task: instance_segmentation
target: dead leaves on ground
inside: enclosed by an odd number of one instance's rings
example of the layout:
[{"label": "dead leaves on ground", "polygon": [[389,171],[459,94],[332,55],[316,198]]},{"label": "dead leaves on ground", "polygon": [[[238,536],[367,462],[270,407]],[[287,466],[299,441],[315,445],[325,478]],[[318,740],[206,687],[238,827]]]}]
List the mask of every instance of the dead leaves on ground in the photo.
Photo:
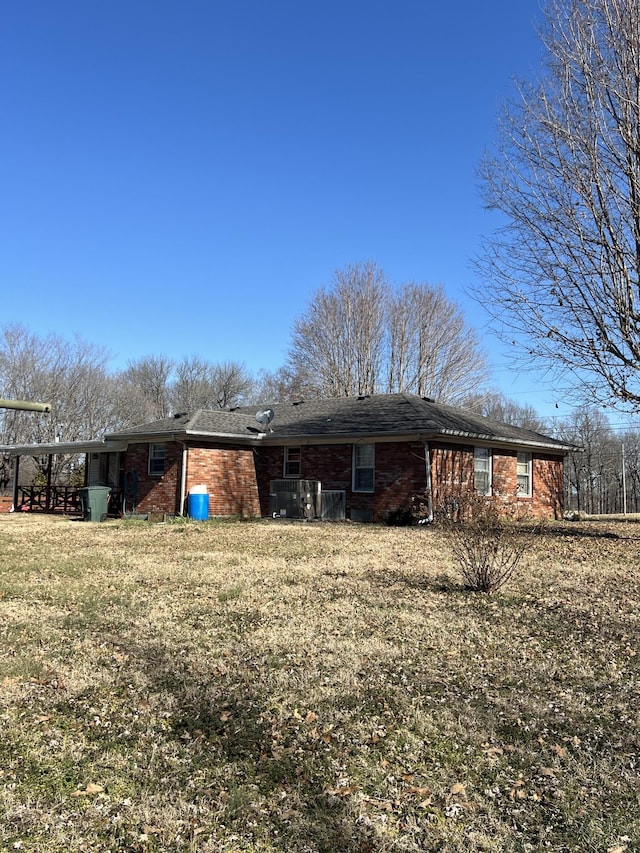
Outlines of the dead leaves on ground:
[{"label": "dead leaves on ground", "polygon": [[[222,524],[198,529],[98,528],[95,548],[109,547],[109,559],[96,561],[90,584],[72,574],[43,591],[38,573],[16,576],[16,604],[1,599],[0,606],[14,633],[0,647],[13,666],[0,677],[8,710],[5,724],[13,740],[0,773],[16,787],[4,792],[16,827],[28,811],[33,827],[59,819],[53,810],[65,799],[70,821],[85,821],[105,850],[127,832],[132,851],[167,844],[220,849],[332,848],[322,832],[339,822],[367,833],[360,849],[425,850],[423,831],[442,842],[467,834],[470,850],[487,849],[476,836],[514,850],[523,826],[562,847],[573,823],[591,810],[611,814],[611,833],[592,826],[589,844],[604,853],[631,853],[622,833],[640,825],[633,813],[636,791],[634,715],[638,692],[636,644],[640,605],[630,591],[631,563],[621,568],[622,543],[608,544],[608,550],[539,540],[531,574],[520,578],[509,595],[483,603],[436,579],[446,566],[434,532],[367,529]],[[14,756],[25,756],[34,766],[29,799],[20,785],[26,771]],[[219,590],[230,590],[229,568],[242,595],[219,600]],[[65,549],[52,534],[47,560],[52,564]],[[73,526],[71,555],[87,534],[87,528]],[[94,591],[109,607],[104,611],[92,605]],[[137,795],[122,812],[123,790]],[[139,803],[137,794],[151,790],[155,798]],[[41,821],[32,803],[46,802]],[[26,665],[17,670],[16,651],[25,657]],[[122,825],[108,822],[121,811]]]},{"label": "dead leaves on ground", "polygon": [[88,783],[84,789],[77,789],[70,794],[70,796],[75,797],[87,797],[94,796],[98,794],[103,793],[105,790],[104,786],[96,783]]}]

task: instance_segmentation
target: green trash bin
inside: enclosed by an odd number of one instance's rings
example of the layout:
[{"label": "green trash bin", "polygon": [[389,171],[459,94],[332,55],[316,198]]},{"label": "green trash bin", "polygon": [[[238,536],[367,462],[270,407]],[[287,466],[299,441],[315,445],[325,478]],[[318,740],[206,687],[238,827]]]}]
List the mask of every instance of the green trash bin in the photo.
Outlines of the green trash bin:
[{"label": "green trash bin", "polygon": [[80,489],[79,493],[82,509],[84,521],[95,521],[99,522],[107,519],[108,503],[108,499],[111,488],[104,486],[88,486]]}]

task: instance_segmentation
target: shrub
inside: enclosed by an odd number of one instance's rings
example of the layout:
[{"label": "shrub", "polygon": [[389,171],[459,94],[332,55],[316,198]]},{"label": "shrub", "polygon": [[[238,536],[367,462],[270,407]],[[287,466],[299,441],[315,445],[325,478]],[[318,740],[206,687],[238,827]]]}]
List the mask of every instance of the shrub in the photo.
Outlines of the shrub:
[{"label": "shrub", "polygon": [[416,521],[413,511],[411,507],[399,507],[389,512],[386,518],[386,524],[389,526],[412,526]]},{"label": "shrub", "polygon": [[458,495],[445,501],[437,514],[437,518],[443,526],[463,580],[471,590],[490,593],[498,590],[509,581],[520,566],[536,529],[534,525],[522,523],[527,520],[516,498],[508,498],[497,496],[489,498],[474,494],[470,496]]}]

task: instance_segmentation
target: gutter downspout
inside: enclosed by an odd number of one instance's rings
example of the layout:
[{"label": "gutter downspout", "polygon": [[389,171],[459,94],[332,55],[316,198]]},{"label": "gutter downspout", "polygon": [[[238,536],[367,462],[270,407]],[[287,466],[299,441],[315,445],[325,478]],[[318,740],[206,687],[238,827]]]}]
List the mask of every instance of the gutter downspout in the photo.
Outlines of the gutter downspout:
[{"label": "gutter downspout", "polygon": [[180,500],[180,507],[179,512],[180,516],[184,517],[185,496],[187,469],[187,447],[186,442],[182,441],[181,443],[183,448],[182,455],[181,481]]},{"label": "gutter downspout", "polygon": [[429,442],[424,442],[425,462],[426,486],[428,517],[424,520],[429,523],[432,523],[434,519],[433,510],[432,480],[431,469]]}]

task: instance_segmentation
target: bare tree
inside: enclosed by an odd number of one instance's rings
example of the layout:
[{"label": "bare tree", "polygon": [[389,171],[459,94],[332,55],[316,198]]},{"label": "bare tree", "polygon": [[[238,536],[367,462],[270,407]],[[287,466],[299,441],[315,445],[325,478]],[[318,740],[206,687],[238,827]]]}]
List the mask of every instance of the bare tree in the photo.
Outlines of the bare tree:
[{"label": "bare tree", "polygon": [[215,364],[208,362],[197,356],[181,360],[176,369],[176,379],[172,387],[171,394],[174,410],[190,412],[200,408],[206,409],[227,408],[240,404],[253,387],[253,379],[243,365],[232,361]]},{"label": "bare tree", "polygon": [[150,355],[128,363],[127,369],[118,376],[118,384],[121,407],[121,426],[129,426],[165,417],[170,414],[170,381],[174,368],[174,362],[167,357]]},{"label": "bare tree", "polygon": [[260,370],[258,373],[251,392],[248,396],[247,402],[251,403],[284,402],[299,399],[309,399],[317,395],[317,391],[313,388],[309,387],[302,375],[289,366],[286,365],[275,371]]},{"label": "bare tree", "polygon": [[197,356],[181,360],[176,367],[176,378],[171,389],[171,398],[174,411],[191,412],[200,408],[218,408],[216,384],[214,378],[212,365]]},{"label": "bare tree", "polygon": [[54,334],[41,338],[15,323],[4,327],[0,333],[0,384],[2,396],[17,399],[32,399],[51,403],[52,410],[50,415],[34,418],[32,414],[9,411],[2,413],[2,439],[4,443],[25,443],[94,438],[111,418],[110,390],[106,368],[108,353],[102,349],[77,338],[69,342]]},{"label": "bare tree", "polygon": [[570,506],[590,514],[620,511],[621,505],[621,465],[620,442],[616,440],[608,419],[605,414],[590,405],[576,411],[558,427],[558,437],[583,449],[581,452],[570,452],[565,459],[565,475]]},{"label": "bare tree", "polygon": [[213,365],[213,383],[216,390],[216,403],[221,408],[230,408],[244,402],[251,393],[254,386],[254,380],[243,364],[232,361],[228,361]]},{"label": "bare tree", "polygon": [[542,33],[546,57],[539,83],[518,86],[518,98],[504,109],[496,152],[483,166],[483,191],[488,208],[501,212],[505,224],[488,239],[477,265],[487,284],[478,293],[510,340],[521,346],[524,356],[557,368],[573,386],[588,390],[593,403],[613,396],[620,405],[640,406],[640,48],[640,5],[629,0],[550,0]]},{"label": "bare tree", "polygon": [[624,447],[624,453],[625,475],[624,479],[627,491],[627,507],[629,512],[636,512],[640,511],[640,432],[637,430],[627,430],[621,437],[621,460],[623,457],[622,447]]},{"label": "bare tree", "polygon": [[387,391],[391,393],[406,391],[452,403],[460,402],[487,379],[486,361],[481,351],[476,333],[466,325],[461,309],[445,295],[443,288],[414,283],[405,285],[389,299],[388,316],[389,355]]},{"label": "bare tree", "polygon": [[[0,380],[1,396],[16,399],[31,399],[51,403],[51,414],[45,415],[15,411],[0,412],[0,441],[7,444],[29,444],[92,439],[98,436],[114,419],[114,401],[111,382],[106,370],[108,355],[107,351],[76,338],[71,343],[56,335],[39,337],[19,325],[7,325],[0,331]],[[54,479],[62,473],[70,459],[59,454],[55,460],[53,472]],[[40,461],[44,469],[47,459]]]},{"label": "bare tree", "polygon": [[520,404],[505,396],[502,392],[490,390],[484,393],[470,395],[462,401],[463,405],[472,411],[502,423],[520,427],[542,433],[549,434],[549,427],[544,419],[540,417],[534,407],[529,404]]},{"label": "bare tree", "polygon": [[379,387],[381,377],[384,339],[385,309],[389,286],[384,274],[373,262],[348,266],[344,271],[335,271],[331,288],[317,291],[304,314],[294,324],[287,364],[292,373],[301,375],[305,384],[319,396],[335,397],[374,393]]},{"label": "bare tree", "polygon": [[334,274],[332,288],[317,291],[304,315],[295,322],[288,359],[288,375],[296,379],[296,386],[315,396],[345,396],[406,391],[448,402],[458,402],[487,378],[486,363],[474,332],[466,326],[459,307],[445,296],[442,288],[408,283],[395,292],[383,272],[373,263],[348,266]]}]

